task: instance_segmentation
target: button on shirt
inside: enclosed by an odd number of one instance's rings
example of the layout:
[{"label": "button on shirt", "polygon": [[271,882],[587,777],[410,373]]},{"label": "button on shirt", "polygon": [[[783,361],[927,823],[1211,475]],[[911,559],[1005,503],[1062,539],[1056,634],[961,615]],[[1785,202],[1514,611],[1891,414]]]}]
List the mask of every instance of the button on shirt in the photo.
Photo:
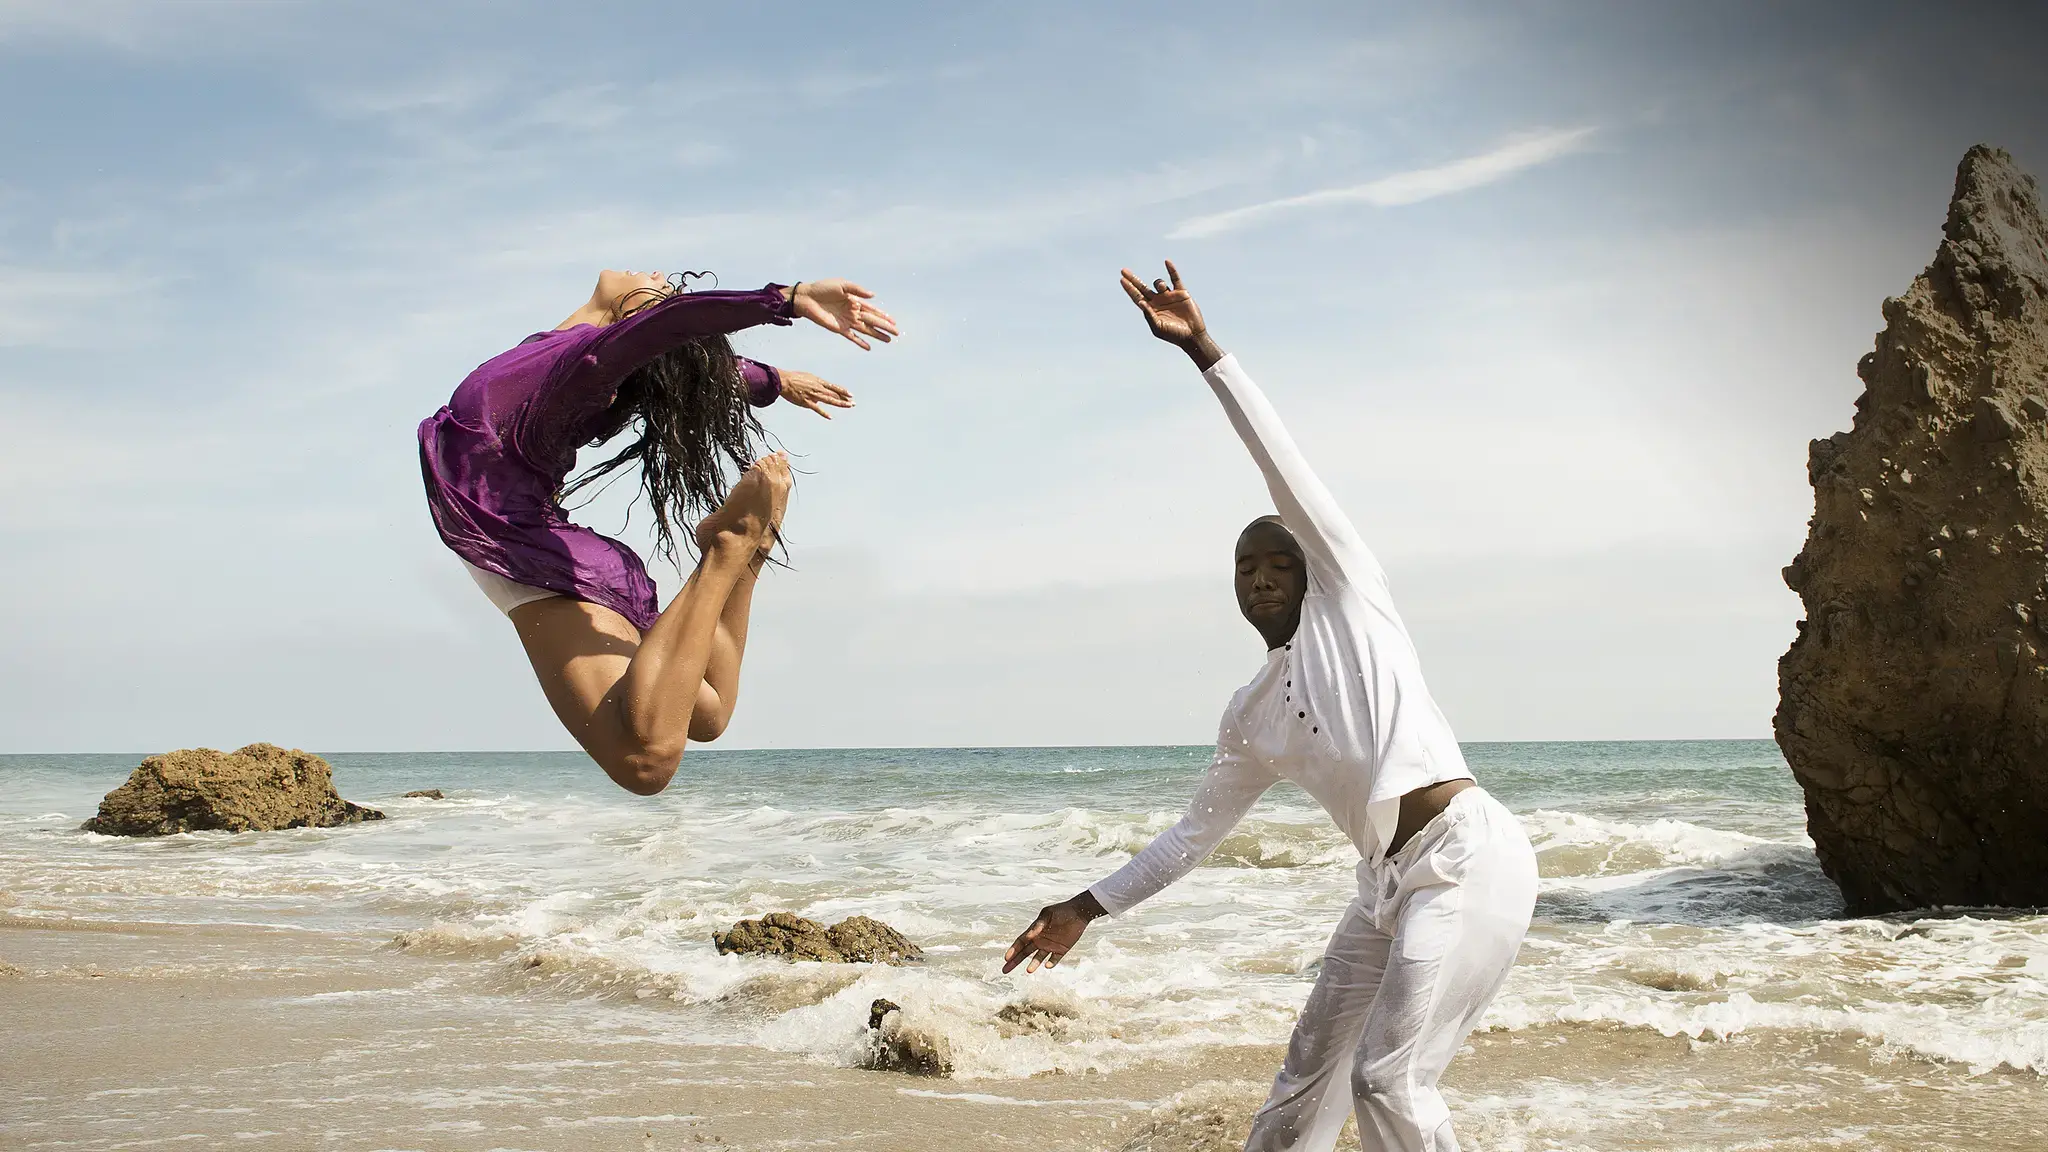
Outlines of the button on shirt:
[{"label": "button on shirt", "polygon": [[1392,602],[1384,571],[1304,459],[1264,395],[1231,355],[1203,374],[1263,473],[1282,521],[1304,551],[1308,585],[1297,631],[1288,644],[1268,652],[1264,669],[1234,695],[1222,718],[1214,758],[1186,814],[1122,868],[1089,890],[1114,915],[1154,895],[1204,860],[1269,787],[1283,779],[1296,783],[1320,803],[1368,862],[1379,860],[1396,827],[1400,797],[1420,787],[1471,776],[1448,722],[1425,687],[1418,654]]}]

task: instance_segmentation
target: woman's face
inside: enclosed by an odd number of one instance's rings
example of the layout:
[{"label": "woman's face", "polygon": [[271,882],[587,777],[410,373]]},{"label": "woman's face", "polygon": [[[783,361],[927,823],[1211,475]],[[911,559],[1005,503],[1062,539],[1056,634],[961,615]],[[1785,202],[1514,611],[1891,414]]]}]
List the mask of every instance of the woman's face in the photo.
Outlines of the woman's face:
[{"label": "woman's face", "polygon": [[622,316],[665,296],[670,292],[665,274],[657,271],[638,272],[606,269],[600,272],[593,299],[604,309],[618,316]]}]

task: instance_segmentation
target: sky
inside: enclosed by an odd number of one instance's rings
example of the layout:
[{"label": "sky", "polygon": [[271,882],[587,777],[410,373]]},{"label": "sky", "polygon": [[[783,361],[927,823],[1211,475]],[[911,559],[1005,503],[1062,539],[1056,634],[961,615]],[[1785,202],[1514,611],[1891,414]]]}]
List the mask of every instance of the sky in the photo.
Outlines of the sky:
[{"label": "sky", "polygon": [[[904,337],[869,354],[802,326],[741,333],[740,351],[843,383],[860,403],[830,423],[787,407],[766,416],[802,471],[786,529],[793,567],[763,580],[731,747],[1207,743],[1223,704],[1263,659],[1229,592],[1235,531],[1270,506],[1256,471],[1186,359],[1152,339],[1116,284],[1118,269],[1177,261],[1220,340],[1258,379],[1385,566],[1441,705],[1464,740],[1764,738],[1800,605],[1780,580],[1811,514],[1804,445],[1847,425],[1881,307],[1933,257],[1957,159],[1982,140],[2048,176],[2048,19],[2037,6],[1226,3],[860,5],[257,3],[0,0],[0,282],[0,752],[142,751],[265,740],[326,751],[568,748],[512,633],[436,538],[422,496],[413,430],[475,365],[572,312],[601,267],[713,270],[724,288],[847,275],[874,289]],[[645,548],[622,484],[578,517]]]}]

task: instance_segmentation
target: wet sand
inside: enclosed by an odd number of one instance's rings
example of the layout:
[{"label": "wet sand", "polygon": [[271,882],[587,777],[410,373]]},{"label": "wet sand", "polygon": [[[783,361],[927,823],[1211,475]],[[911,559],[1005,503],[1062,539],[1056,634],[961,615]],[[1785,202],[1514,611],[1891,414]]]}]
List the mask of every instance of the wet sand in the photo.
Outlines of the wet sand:
[{"label": "wet sand", "polygon": [[[562,1002],[522,1000],[480,986],[473,964],[399,954],[383,940],[316,938],[329,952],[308,963],[309,934],[253,929],[86,925],[41,928],[16,920],[0,925],[0,958],[22,972],[0,978],[0,1015],[10,1042],[0,1050],[0,1123],[9,1148],[119,1148],[178,1142],[195,1147],[496,1149],[691,1148],[708,1145],[754,1148],[923,1149],[989,1147],[1094,1148],[1111,1144],[1115,1127],[1186,1084],[1192,1070],[1165,1064],[1118,1075],[1041,1078],[997,1085],[842,1069],[749,1048],[690,1044],[662,1034],[666,1018],[578,1003],[573,1016],[597,1018],[564,1033]],[[1247,1075],[1259,1071],[1272,1054],[1240,1049],[1224,1066]]]},{"label": "wet sand", "polygon": [[[958,1081],[854,1070],[746,1047],[690,1043],[673,1017],[598,998],[532,994],[470,961],[400,952],[387,937],[250,928],[125,925],[0,917],[0,1083],[0,1145],[10,1148],[248,1147],[290,1149],[630,1149],[822,1147],[893,1150],[1013,1147],[1171,1151],[1236,1148],[1282,1052],[1275,1046],[1237,1046],[1106,1074]],[[1485,1149],[2036,1149],[2048,1123],[2048,1096],[2032,1073],[1970,1071],[1863,1043],[1764,1031],[1704,1042],[1606,1026],[1562,1026],[1478,1035],[1446,1080],[1464,1146]]]}]

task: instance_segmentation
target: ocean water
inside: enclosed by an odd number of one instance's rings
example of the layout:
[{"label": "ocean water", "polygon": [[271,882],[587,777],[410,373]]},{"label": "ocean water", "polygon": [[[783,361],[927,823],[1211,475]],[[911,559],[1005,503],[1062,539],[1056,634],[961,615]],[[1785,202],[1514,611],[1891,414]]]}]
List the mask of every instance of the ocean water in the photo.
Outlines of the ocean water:
[{"label": "ocean water", "polygon": [[[623,1013],[692,1043],[746,1047],[851,1067],[866,1057],[868,1004],[880,996],[904,1006],[907,1029],[963,1083],[1114,1070],[1209,1049],[1283,1043],[1312,982],[1323,943],[1352,891],[1355,854],[1306,795],[1283,784],[1188,878],[1125,918],[1097,923],[1070,960],[1048,973],[999,975],[999,953],[1039,907],[1104,876],[1176,818],[1207,762],[1203,747],[750,752],[692,751],[674,786],[653,800],[623,794],[577,754],[344,754],[330,757],[343,795],[385,810],[387,821],[335,829],[131,840],[93,836],[77,826],[138,761],[134,756],[0,756],[0,900],[9,916],[268,927],[378,941],[395,957],[431,956],[474,967],[493,994],[544,1007],[566,1021],[588,1012]],[[1471,744],[1467,756],[1478,779],[1523,819],[1544,877],[1533,932],[1485,1027],[1504,1034],[1584,1024],[1713,1044],[1747,1036],[1786,1037],[2004,1078],[2048,1075],[2048,918],[1998,913],[1847,919],[1804,834],[1800,793],[1771,742]],[[827,922],[862,913],[893,924],[927,948],[929,962],[909,968],[798,965],[715,954],[712,931],[776,909]],[[399,797],[418,788],[442,788],[443,801]]]}]

